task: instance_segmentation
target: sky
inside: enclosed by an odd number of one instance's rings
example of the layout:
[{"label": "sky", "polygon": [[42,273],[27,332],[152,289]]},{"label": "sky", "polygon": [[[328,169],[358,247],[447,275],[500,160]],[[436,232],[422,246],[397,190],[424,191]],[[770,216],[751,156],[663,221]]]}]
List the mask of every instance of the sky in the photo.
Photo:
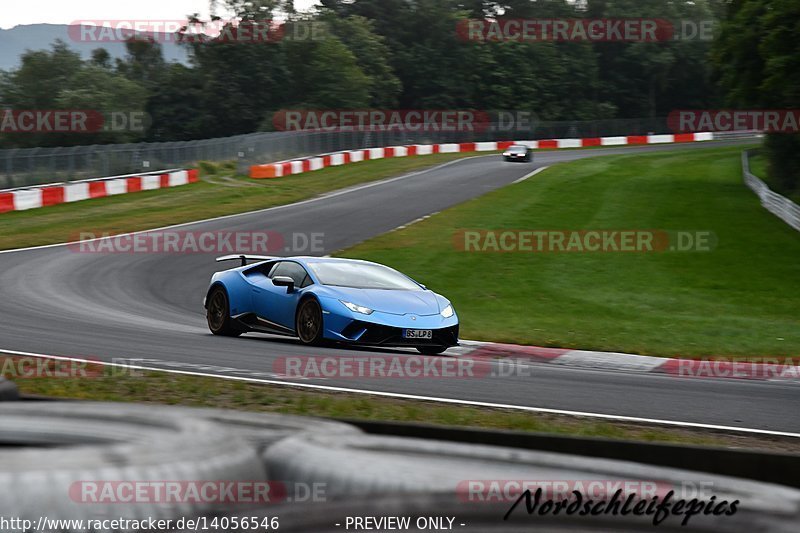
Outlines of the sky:
[{"label": "sky", "polygon": [[[0,0],[4,5],[0,9],[0,28],[7,29],[17,25],[46,23],[57,24],[67,24],[78,21],[95,20],[183,20],[187,14],[197,12],[206,17],[209,13],[209,0],[203,0],[35,0],[23,1],[17,0]],[[316,3],[316,0],[295,0],[295,5],[298,10],[303,10]]]}]

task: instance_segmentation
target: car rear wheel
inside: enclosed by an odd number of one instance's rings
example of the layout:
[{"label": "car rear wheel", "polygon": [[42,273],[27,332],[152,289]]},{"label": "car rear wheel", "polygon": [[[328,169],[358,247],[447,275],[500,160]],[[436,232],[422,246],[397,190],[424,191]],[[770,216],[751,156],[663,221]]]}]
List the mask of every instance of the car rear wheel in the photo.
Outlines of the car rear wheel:
[{"label": "car rear wheel", "polygon": [[447,350],[447,346],[425,346],[423,347],[417,347],[417,349],[421,354],[426,355],[437,355],[442,353]]},{"label": "car rear wheel", "polygon": [[320,345],[323,339],[323,320],[321,307],[315,298],[309,298],[301,303],[300,307],[297,313],[296,324],[296,332],[301,342],[306,345]]},{"label": "car rear wheel", "polygon": [[220,287],[216,287],[211,293],[207,305],[207,320],[209,329],[214,335],[236,337],[244,333],[234,322],[230,316],[229,311],[230,308],[226,291]]}]

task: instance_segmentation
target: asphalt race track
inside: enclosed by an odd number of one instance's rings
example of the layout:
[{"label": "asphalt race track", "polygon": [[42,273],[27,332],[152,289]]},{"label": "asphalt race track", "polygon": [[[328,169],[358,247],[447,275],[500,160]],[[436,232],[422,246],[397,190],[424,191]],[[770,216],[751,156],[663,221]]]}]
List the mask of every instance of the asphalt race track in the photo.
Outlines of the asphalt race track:
[{"label": "asphalt race track", "polygon": [[[297,355],[359,355],[390,352],[325,348],[310,350],[291,340],[251,334],[238,339],[213,337],[207,330],[202,302],[210,275],[219,268],[211,254],[79,254],[65,245],[0,253],[0,350],[100,359],[145,358],[147,366],[274,380],[273,363],[279,357]],[[449,379],[348,379],[308,380],[303,383],[472,401],[789,432],[800,429],[799,386],[777,382],[689,379],[643,374],[631,374],[533,364],[529,376],[499,377],[463,380]],[[182,226],[184,231],[260,231],[324,233],[325,254],[338,250],[516,181],[539,166],[601,155],[705,148],[706,144],[695,144],[537,153],[535,164],[504,164],[497,155],[471,158],[426,171],[288,206]]]}]

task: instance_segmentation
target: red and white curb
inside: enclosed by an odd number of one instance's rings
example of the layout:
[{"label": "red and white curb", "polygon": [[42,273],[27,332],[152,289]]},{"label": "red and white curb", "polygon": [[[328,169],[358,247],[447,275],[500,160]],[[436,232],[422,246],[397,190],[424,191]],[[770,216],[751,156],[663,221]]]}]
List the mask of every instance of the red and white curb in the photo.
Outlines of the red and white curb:
[{"label": "red and white curb", "polygon": [[591,369],[640,373],[654,373],[687,378],[709,378],[742,379],[768,381],[791,381],[800,382],[800,366],[777,363],[778,358],[773,358],[776,362],[754,362],[742,360],[715,358],[703,359],[684,359],[656,357],[622,353],[564,349],[462,340],[460,346],[449,349],[446,353],[452,356],[476,359],[512,358],[521,361],[568,366]]},{"label": "red and white curb", "polygon": [[251,166],[250,177],[256,179],[281,177],[309,172],[332,166],[339,166],[363,161],[388,158],[447,153],[489,152],[506,149],[515,144],[523,144],[533,149],[559,149],[610,146],[641,145],[714,141],[714,134],[710,132],[697,133],[608,137],[522,141],[481,142],[399,146],[346,151],[312,157]]},{"label": "red and white curb", "polygon": [[139,175],[121,176],[88,180],[44,185],[36,187],[5,190],[0,191],[0,213],[12,211],[20,211],[85,200],[132,193],[136,192],[181,186],[198,181],[198,172],[195,168],[188,170],[177,170]]}]

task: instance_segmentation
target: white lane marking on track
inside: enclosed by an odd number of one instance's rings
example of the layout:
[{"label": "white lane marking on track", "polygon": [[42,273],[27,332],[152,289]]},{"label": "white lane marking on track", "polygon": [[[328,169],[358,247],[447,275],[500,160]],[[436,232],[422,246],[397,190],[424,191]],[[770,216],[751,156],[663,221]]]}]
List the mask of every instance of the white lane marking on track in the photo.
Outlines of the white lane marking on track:
[{"label": "white lane marking on track", "polygon": [[402,230],[432,217],[439,214],[441,212],[436,212],[420,217],[406,224],[397,227],[390,231],[390,233]]},{"label": "white lane marking on track", "polygon": [[[437,211],[424,216],[418,218],[406,224],[397,227],[390,231],[390,233],[403,230],[411,226],[428,219],[441,213]],[[532,177],[545,170],[550,167],[541,167],[530,173],[516,180],[509,185],[511,185],[523,182],[529,178]]]},{"label": "white lane marking on track", "polygon": [[[454,164],[474,159],[492,157],[492,155],[483,155],[479,156],[473,156],[457,159],[437,166],[388,179],[380,180],[353,187],[342,189],[304,200],[289,204],[280,205],[262,209],[194,221],[161,227],[114,235],[115,238],[151,233],[228,219],[300,206],[328,199],[409,178],[435,171]],[[88,239],[84,241],[76,241],[4,250],[0,250],[0,254],[5,254],[61,247],[103,240],[106,237],[99,237],[94,239]]]},{"label": "white lane marking on track", "polygon": [[541,167],[532,172],[527,175],[520,178],[511,183],[513,184],[511,185],[520,183],[540,173],[549,168],[549,166],[544,166],[546,167]]},{"label": "white lane marking on track", "polygon": [[606,420],[655,424],[669,426],[726,431],[733,432],[800,438],[800,433],[795,433],[709,424],[605,414],[544,408],[487,402],[379,391],[371,391],[333,386],[291,382],[233,376],[226,376],[194,371],[179,370],[104,362],[71,357],[7,350],[0,348],[0,353],[12,355],[69,361],[135,370],[160,372],[199,377],[214,378],[251,383],[255,383],[334,392],[342,392],[401,399],[417,400],[478,407],[509,409],[530,412],[594,418]]}]

